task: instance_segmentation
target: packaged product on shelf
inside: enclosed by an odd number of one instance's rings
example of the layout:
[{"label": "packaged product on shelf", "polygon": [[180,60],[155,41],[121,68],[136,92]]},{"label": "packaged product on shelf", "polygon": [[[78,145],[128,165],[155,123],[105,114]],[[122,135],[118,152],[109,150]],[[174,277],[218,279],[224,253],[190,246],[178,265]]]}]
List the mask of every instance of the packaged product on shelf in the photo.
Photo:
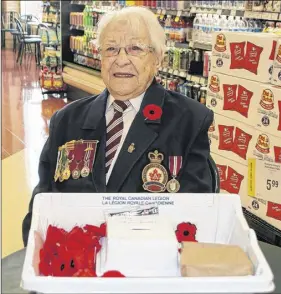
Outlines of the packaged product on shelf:
[{"label": "packaged product on shelf", "polygon": [[276,228],[281,230],[281,202],[280,198],[281,192],[281,163],[270,163],[252,158],[250,157],[248,167],[248,197],[246,197],[246,209],[263,220]]},{"label": "packaged product on shelf", "polygon": [[241,164],[247,165],[247,158],[252,154],[256,144],[255,139],[256,131],[254,128],[240,122],[233,123],[233,120],[224,116],[215,113],[214,117],[214,121],[210,128],[208,133],[209,137],[211,152],[222,156]]},{"label": "packaged product on shelf", "polygon": [[200,97],[199,102],[202,104],[206,105],[207,91],[207,87],[204,86],[200,88]]},{"label": "packaged product on shelf", "polygon": [[273,0],[272,3],[272,7],[273,7],[272,11],[275,12],[281,12],[281,2],[278,0]]},{"label": "packaged product on shelf", "polygon": [[275,29],[275,22],[273,21],[267,21],[265,24],[264,29],[263,27],[263,32],[266,33],[273,33]]},{"label": "packaged product on shelf", "polygon": [[[253,2],[252,6],[252,10],[255,11],[263,11],[264,9],[264,7],[265,1],[251,1]],[[270,0],[269,2],[271,2]]]},{"label": "packaged product on shelf", "polygon": [[189,81],[186,81],[183,86],[184,94],[187,97],[192,99],[193,97],[193,83]]},{"label": "packaged product on shelf", "polygon": [[250,33],[224,32],[215,32],[213,35],[212,41],[213,50],[211,64],[212,71],[229,75],[266,83],[270,83],[273,66],[274,55],[277,41],[279,37],[273,34],[259,33],[254,34]]},{"label": "packaged product on shelf", "polygon": [[211,64],[211,60],[212,52],[210,51],[206,51],[204,52],[203,69],[203,77],[208,77],[210,69]]},{"label": "packaged product on shelf", "polygon": [[201,88],[200,84],[194,84],[192,87],[192,99],[197,100],[195,101],[200,101],[200,86]]},{"label": "packaged product on shelf", "polygon": [[43,73],[43,83],[42,88],[47,89],[51,89],[53,86],[53,77],[52,73],[48,72],[47,73]]},{"label": "packaged product on shelf", "polygon": [[56,67],[58,66],[56,54],[56,51],[52,52],[50,52],[49,55],[50,59],[49,63],[50,61],[50,67]]},{"label": "packaged product on shelf", "polygon": [[277,87],[281,87],[281,67],[274,67],[273,70],[271,83],[274,85],[279,86]]},{"label": "packaged product on shelf", "polygon": [[247,184],[248,184],[247,180],[248,170],[247,166],[236,162],[228,158],[215,153],[210,153],[217,166],[218,171],[220,180],[220,193],[239,194],[243,207],[247,206],[247,199],[248,193]]},{"label": "packaged product on shelf", "polygon": [[256,130],[253,135],[252,140],[253,144],[251,146],[251,151],[250,149],[248,155],[251,159],[251,157],[271,163],[281,163],[281,138],[279,138],[270,134]]},{"label": "packaged product on shelf", "polygon": [[222,114],[225,116],[253,127],[264,132],[266,132],[281,138],[281,104],[281,88],[269,84],[265,84],[217,73],[211,72],[208,81],[208,89],[206,106],[218,114]]},{"label": "packaged product on shelf", "polygon": [[53,87],[57,89],[61,89],[63,86],[63,82],[62,75],[58,74],[54,74],[53,77]]},{"label": "packaged product on shelf", "polygon": [[274,62],[273,67],[273,71],[272,76],[271,83],[278,86],[281,86],[281,40],[278,40],[275,52]]},{"label": "packaged product on shelf", "polygon": [[281,4],[279,0],[273,0],[269,1],[265,1],[267,2],[265,5],[265,11],[274,12],[280,12],[280,10]]}]

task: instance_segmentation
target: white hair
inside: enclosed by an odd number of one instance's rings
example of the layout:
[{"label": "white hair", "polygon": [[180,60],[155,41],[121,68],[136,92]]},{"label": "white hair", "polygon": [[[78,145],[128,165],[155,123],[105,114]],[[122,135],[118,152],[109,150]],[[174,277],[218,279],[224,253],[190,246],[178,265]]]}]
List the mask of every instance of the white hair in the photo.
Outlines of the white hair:
[{"label": "white hair", "polygon": [[113,22],[119,20],[126,20],[129,24],[131,29],[136,31],[137,34],[138,30],[138,27],[144,24],[147,28],[149,33],[149,37],[151,45],[154,49],[156,54],[161,62],[163,58],[166,50],[166,37],[165,32],[154,13],[148,9],[143,7],[133,7],[126,7],[122,9],[109,12],[103,15],[101,19],[98,24],[96,45],[99,47],[101,46],[101,42],[103,38],[105,30],[109,24]]}]

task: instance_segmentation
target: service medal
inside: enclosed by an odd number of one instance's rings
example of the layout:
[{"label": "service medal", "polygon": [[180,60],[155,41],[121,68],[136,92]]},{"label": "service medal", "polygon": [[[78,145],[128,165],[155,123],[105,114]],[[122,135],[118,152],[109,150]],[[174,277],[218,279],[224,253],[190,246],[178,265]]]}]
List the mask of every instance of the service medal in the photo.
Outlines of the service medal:
[{"label": "service medal", "polygon": [[65,169],[63,173],[63,178],[64,180],[68,180],[70,177],[71,173],[69,169],[70,168],[66,169]]},{"label": "service medal", "polygon": [[84,166],[81,171],[81,175],[82,177],[86,177],[89,176],[90,172],[90,171],[89,167],[85,166]]},{"label": "service medal", "polygon": [[83,177],[88,177],[91,171],[89,165],[90,167],[90,162],[92,157],[93,159],[91,160],[94,160],[96,149],[96,147],[97,141],[84,141],[82,142],[87,144],[87,148],[84,150],[85,154],[84,159],[84,165],[81,171],[81,176]]},{"label": "service medal", "polygon": [[76,167],[72,172],[72,178],[75,179],[75,180],[79,178],[81,174],[81,171]]},{"label": "service medal", "polygon": [[155,193],[163,192],[166,190],[166,186],[168,179],[168,175],[167,171],[163,165],[160,165],[164,158],[163,154],[158,152],[158,150],[153,151],[155,152],[149,152],[148,157],[150,160],[150,164],[147,165],[143,170],[142,174],[143,186],[144,190]]},{"label": "service medal", "polygon": [[178,180],[176,178],[182,166],[182,156],[169,156],[169,169],[172,176],[172,179],[168,182],[166,187],[168,192],[171,193],[177,193],[180,189],[180,184]]},{"label": "service medal", "polygon": [[179,191],[180,187],[180,183],[174,178],[169,181],[168,182],[166,188],[167,186],[167,191],[170,193],[177,193]]}]

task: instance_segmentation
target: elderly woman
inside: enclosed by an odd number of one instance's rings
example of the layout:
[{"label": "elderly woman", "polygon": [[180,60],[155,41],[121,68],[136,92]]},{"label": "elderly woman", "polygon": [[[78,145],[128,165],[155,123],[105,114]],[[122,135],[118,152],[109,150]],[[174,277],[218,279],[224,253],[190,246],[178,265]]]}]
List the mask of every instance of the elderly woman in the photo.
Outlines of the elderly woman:
[{"label": "elderly woman", "polygon": [[102,64],[101,76],[107,88],[100,95],[85,98],[70,104],[53,115],[50,124],[50,134],[41,154],[39,169],[40,182],[34,190],[28,213],[23,222],[23,238],[26,245],[31,222],[34,195],[44,192],[74,192],[78,193],[121,192],[172,192],[212,192],[212,183],[208,161],[210,151],[207,131],[213,120],[213,113],[204,106],[178,93],[167,90],[155,82],[155,76],[164,56],[165,48],[165,33],[154,14],[145,8],[132,7],[106,14],[99,22],[97,42],[100,49]]}]

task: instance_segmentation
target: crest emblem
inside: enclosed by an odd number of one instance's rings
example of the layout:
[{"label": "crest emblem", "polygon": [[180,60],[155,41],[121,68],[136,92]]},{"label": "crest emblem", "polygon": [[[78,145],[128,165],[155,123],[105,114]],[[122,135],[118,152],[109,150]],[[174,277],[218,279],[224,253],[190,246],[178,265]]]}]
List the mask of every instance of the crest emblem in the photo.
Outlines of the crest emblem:
[{"label": "crest emblem", "polygon": [[147,165],[143,170],[142,174],[143,186],[144,190],[156,193],[163,192],[166,190],[166,186],[168,179],[168,175],[167,171],[163,165],[160,165],[164,158],[163,154],[158,152],[158,150],[153,151],[155,152],[149,152],[148,157],[150,160],[150,164]]}]

